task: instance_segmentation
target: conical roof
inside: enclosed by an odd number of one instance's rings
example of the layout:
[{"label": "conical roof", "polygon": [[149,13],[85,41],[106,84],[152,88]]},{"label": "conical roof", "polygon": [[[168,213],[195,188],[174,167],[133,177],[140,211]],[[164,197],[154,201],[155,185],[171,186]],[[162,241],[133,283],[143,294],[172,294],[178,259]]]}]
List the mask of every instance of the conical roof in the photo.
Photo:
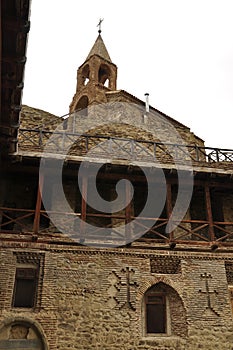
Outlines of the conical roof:
[{"label": "conical roof", "polygon": [[99,34],[95,42],[86,59],[87,61],[91,56],[96,55],[97,55],[101,57],[110,62],[112,62],[108,52],[102,38],[100,34]]}]

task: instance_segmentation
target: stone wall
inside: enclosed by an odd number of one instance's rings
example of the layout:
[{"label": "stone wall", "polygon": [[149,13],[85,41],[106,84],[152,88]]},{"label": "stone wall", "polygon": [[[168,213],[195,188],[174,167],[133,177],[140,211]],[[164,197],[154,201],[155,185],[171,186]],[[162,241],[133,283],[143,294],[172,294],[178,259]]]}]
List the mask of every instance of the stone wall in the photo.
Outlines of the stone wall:
[{"label": "stone wall", "polygon": [[[159,142],[162,148],[165,148],[166,152],[162,152],[159,146],[156,152],[156,156],[164,162],[171,161],[171,158],[178,156],[184,161],[189,153],[186,149],[187,155],[179,149],[175,150],[163,145],[168,144],[178,144],[204,146],[203,141],[195,136],[187,127],[167,117],[160,113],[153,110],[145,116],[144,107],[127,101],[118,101],[114,99],[114,101],[99,105],[93,105],[88,108],[88,116],[84,117],[78,113],[71,115],[68,122],[68,131],[72,132],[83,133],[92,136],[100,135],[104,136],[133,139],[137,140]],[[82,146],[80,139],[71,147],[70,154],[75,155],[79,155],[85,153],[85,141]],[[153,154],[153,145],[144,143],[140,145]],[[135,154],[137,158],[141,156],[145,157],[146,153],[140,150],[135,149]],[[122,151],[119,146],[115,153],[120,157]],[[103,140],[97,138],[93,143],[93,147]],[[93,154],[101,155],[96,148]]]},{"label": "stone wall", "polygon": [[[189,128],[158,111],[152,108],[150,113],[145,114],[144,107],[138,103],[137,99],[129,94],[125,96],[123,92],[110,92],[107,104],[93,105],[89,106],[86,117],[81,113],[75,113],[65,120],[55,116],[47,112],[27,106],[23,106],[21,113],[21,126],[18,137],[18,151],[35,151],[41,153],[44,149],[45,145],[50,152],[67,154],[71,156],[88,156],[98,158],[105,158],[112,161],[116,159],[123,162],[128,161],[135,161],[152,162],[156,165],[157,160],[160,164],[180,163],[200,169],[210,168],[215,172],[228,170],[232,170],[233,163],[229,161],[211,162],[207,162],[204,154],[199,151],[199,161],[196,161],[197,153],[195,146],[200,147],[204,147],[204,142],[191,132]],[[115,141],[111,145],[108,140],[108,137],[122,138],[132,140],[140,140],[141,142],[133,145],[127,141]],[[172,147],[165,144],[179,144],[190,146],[194,148],[189,148]],[[88,140],[88,151],[87,148],[87,138],[75,135],[77,134],[86,134],[90,136]],[[49,141],[55,128],[58,133],[49,143]],[[154,142],[161,143],[155,149]],[[105,139],[98,137],[98,135],[104,136]]]},{"label": "stone wall", "polygon": [[[23,104],[20,114],[20,129],[18,133],[18,146],[19,150],[40,150],[40,136],[41,136],[39,132],[32,132],[32,130],[42,130],[50,132],[56,129],[57,125],[61,123],[63,119],[56,116],[48,112],[35,108]],[[29,131],[21,131],[21,129],[26,129]],[[47,138],[51,135],[48,133]]]},{"label": "stone wall", "polygon": [[20,114],[20,128],[35,129],[39,129],[43,128],[45,130],[54,130],[58,123],[62,121],[62,118],[61,118],[41,109],[31,107],[26,105],[22,105],[22,108]]},{"label": "stone wall", "polygon": [[[12,308],[11,303],[16,262],[14,252],[19,249],[14,245],[9,246],[5,244],[0,253],[1,268],[0,273],[1,280],[0,289],[0,319],[1,325],[6,324],[7,320],[22,319],[32,324],[38,324],[42,334],[49,349],[110,350],[122,349],[127,350],[210,350],[214,349],[225,350],[231,350],[233,346],[231,305],[225,269],[225,259],[229,259],[229,255],[209,253],[193,253],[138,251],[132,249],[122,248],[108,250],[87,248],[73,248],[45,247],[34,244],[21,246],[20,251],[27,251],[27,254],[44,253],[43,282],[43,289],[40,301],[35,310],[28,309]],[[144,307],[144,294],[151,286],[161,283],[170,291],[169,312],[171,319],[171,327],[170,334],[149,336],[145,334]],[[176,269],[172,269],[175,260],[180,267]],[[182,304],[176,303],[179,298]],[[157,273],[156,266],[160,266]]]},{"label": "stone wall", "polygon": [[[172,162],[174,157],[184,162],[186,158],[189,159],[189,149],[171,148],[166,144],[177,144],[203,146],[203,141],[194,135],[189,128],[162,114],[153,110],[145,116],[144,107],[126,100],[122,102],[119,101],[112,96],[113,101],[104,104],[88,106],[88,111],[85,117],[82,112],[73,114],[62,124],[63,120],[49,113],[26,106],[23,107],[21,114],[21,129],[28,129],[28,131],[19,130],[19,150],[42,150],[51,136],[50,132],[56,129],[60,133],[49,146],[50,151],[59,152],[59,148],[72,155],[80,156],[86,154],[86,140],[81,137],[70,135],[74,133],[85,134],[96,138],[89,139],[88,147],[92,155],[99,157],[108,151],[105,144],[107,140],[96,137],[98,135],[135,140],[145,141],[135,146],[134,152],[135,158],[144,160],[149,159],[153,160],[155,151],[153,142],[158,142],[162,144],[156,149],[156,157],[164,162]],[[119,141],[114,143],[111,151],[113,156],[124,159],[130,159],[129,152],[132,147],[130,143],[126,143],[122,141],[120,145]],[[43,133],[35,132],[35,129],[44,131]],[[192,150],[190,154],[195,157],[195,151]]]}]

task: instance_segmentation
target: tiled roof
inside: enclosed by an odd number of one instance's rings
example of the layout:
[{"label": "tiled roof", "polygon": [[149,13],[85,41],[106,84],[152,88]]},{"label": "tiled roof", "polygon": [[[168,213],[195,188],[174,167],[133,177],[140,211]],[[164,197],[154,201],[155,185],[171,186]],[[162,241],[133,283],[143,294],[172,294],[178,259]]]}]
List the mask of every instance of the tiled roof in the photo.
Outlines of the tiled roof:
[{"label": "tiled roof", "polygon": [[101,57],[110,62],[112,62],[108,52],[102,38],[100,34],[99,34],[93,46],[86,59],[87,61],[91,56],[96,55],[97,55]]}]

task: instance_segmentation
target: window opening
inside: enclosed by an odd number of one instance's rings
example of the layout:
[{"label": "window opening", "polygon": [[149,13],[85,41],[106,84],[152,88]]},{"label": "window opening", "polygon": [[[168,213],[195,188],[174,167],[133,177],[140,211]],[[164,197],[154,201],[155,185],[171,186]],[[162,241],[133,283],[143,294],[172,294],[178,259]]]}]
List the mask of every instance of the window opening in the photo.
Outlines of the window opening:
[{"label": "window opening", "polygon": [[15,307],[20,307],[31,308],[35,306],[36,296],[36,291],[38,274],[38,270],[35,268],[16,268],[15,283],[14,290],[14,294],[12,306]]},{"label": "window opening", "polygon": [[153,294],[151,293],[146,296],[146,333],[166,333],[166,299],[165,295],[159,294]]}]

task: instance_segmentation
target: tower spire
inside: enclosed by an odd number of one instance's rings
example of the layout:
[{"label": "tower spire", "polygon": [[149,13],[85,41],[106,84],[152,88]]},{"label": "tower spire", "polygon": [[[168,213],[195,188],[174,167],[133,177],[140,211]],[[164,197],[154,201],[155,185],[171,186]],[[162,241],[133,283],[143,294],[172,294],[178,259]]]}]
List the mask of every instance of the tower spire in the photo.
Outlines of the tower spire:
[{"label": "tower spire", "polygon": [[93,103],[100,103],[107,102],[106,91],[116,91],[117,75],[117,66],[112,62],[108,52],[101,35],[101,24],[103,20],[101,17],[97,26],[98,28],[98,35],[86,59],[82,65],[78,68],[77,75],[77,83],[76,92],[70,105],[70,112],[78,111],[79,110],[83,110]]},{"label": "tower spire", "polygon": [[112,62],[106,47],[104,43],[99,30],[99,34],[93,46],[86,59],[87,61],[91,56],[96,55],[97,55],[103,58],[109,62]]},{"label": "tower spire", "polygon": [[98,25],[96,26],[99,27],[98,32],[100,35],[102,31],[101,29],[101,25],[104,19],[102,18],[100,18],[99,21]]}]

